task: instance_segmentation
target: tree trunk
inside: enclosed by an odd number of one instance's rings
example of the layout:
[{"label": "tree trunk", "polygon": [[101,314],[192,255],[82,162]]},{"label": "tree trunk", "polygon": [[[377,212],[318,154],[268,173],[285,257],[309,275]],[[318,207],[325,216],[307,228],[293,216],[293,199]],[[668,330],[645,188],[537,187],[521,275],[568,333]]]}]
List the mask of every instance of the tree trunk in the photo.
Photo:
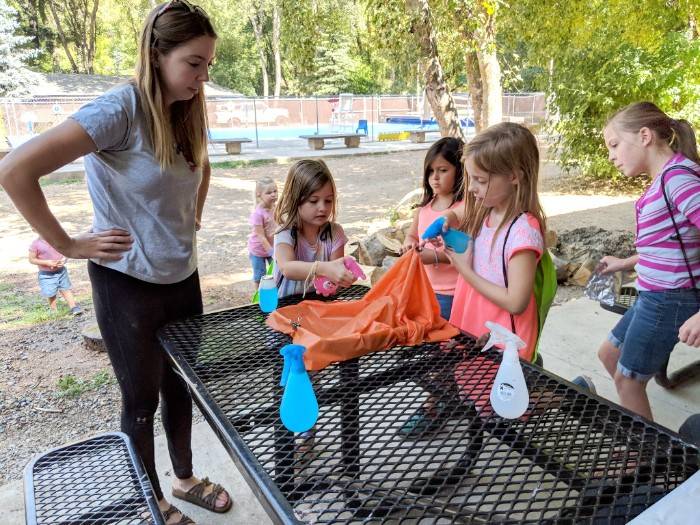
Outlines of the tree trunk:
[{"label": "tree trunk", "polygon": [[496,52],[496,32],[495,25],[496,7],[489,12],[483,2],[476,2],[475,6],[478,12],[478,19],[482,21],[478,26],[475,33],[477,49],[477,55],[481,77],[483,93],[483,124],[487,127],[502,121],[502,100],[501,71]]},{"label": "tree trunk", "polygon": [[277,0],[273,6],[273,24],[272,45],[274,57],[275,80],[274,91],[274,97],[280,97],[282,80],[281,59],[280,45],[281,37],[281,26],[282,6]]},{"label": "tree trunk", "polygon": [[63,47],[69,61],[72,69],[74,73],[81,73],[74,59],[69,47],[68,42],[63,29],[54,4],[54,0],[49,0],[49,6]]},{"label": "tree trunk", "polygon": [[484,128],[483,107],[483,90],[482,81],[478,58],[475,51],[470,51],[465,54],[466,70],[468,85],[476,132],[480,131]]},{"label": "tree trunk", "polygon": [[263,26],[264,14],[261,7],[257,7],[254,13],[250,18],[257,46],[263,84],[263,97],[269,97],[269,80],[267,66],[267,59],[265,51],[265,45],[263,33]]},{"label": "tree trunk", "polygon": [[426,88],[426,95],[439,125],[442,136],[451,136],[465,139],[461,128],[457,111],[443,72],[438,52],[436,40],[432,24],[430,8],[427,0],[406,0],[406,8],[415,15],[412,26],[412,31],[420,47],[422,57],[425,63],[424,69]]},{"label": "tree trunk", "polygon": [[89,30],[88,32],[89,36],[87,52],[87,71],[90,75],[94,73],[94,61],[96,42],[96,18],[99,4],[99,0],[94,0],[93,8],[89,20]]},{"label": "tree trunk", "polygon": [[495,26],[496,4],[492,4],[493,10],[488,10],[482,1],[462,0],[457,3],[455,11],[456,18],[461,21],[460,29],[465,39],[465,57],[470,96],[475,116],[475,124],[477,131],[502,121],[502,99],[501,72],[496,53],[496,31]]},{"label": "tree trunk", "polygon": [[476,52],[479,59],[479,68],[481,72],[481,76],[483,93],[483,124],[487,127],[502,121],[502,101],[501,72],[495,50],[482,50]]}]

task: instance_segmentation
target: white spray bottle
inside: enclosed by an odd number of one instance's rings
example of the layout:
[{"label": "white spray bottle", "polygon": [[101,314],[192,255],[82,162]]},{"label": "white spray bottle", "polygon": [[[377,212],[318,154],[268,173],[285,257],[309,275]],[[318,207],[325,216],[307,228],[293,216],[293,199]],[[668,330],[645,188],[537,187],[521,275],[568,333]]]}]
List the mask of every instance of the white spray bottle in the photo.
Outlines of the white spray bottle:
[{"label": "white spray bottle", "polygon": [[518,349],[525,347],[525,343],[516,335],[501,325],[487,320],[485,324],[490,331],[490,338],[484,347],[484,351],[501,342],[505,347],[501,364],[496,375],[490,395],[491,404],[496,413],[504,418],[515,419],[519,417],[527,410],[529,403],[529,396],[518,354]]}]

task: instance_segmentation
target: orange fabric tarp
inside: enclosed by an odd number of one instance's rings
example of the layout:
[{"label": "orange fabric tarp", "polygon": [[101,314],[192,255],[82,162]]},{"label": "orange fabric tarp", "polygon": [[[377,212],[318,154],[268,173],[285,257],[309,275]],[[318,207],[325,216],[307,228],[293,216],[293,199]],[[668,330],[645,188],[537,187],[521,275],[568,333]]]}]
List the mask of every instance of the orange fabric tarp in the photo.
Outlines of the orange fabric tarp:
[{"label": "orange fabric tarp", "polygon": [[[308,349],[303,356],[307,370],[320,370],[332,362],[346,360],[375,351],[388,349],[398,345],[417,345],[425,341],[432,342],[446,340],[457,335],[459,331],[440,316],[438,303],[417,252],[412,250],[397,261],[372,289],[361,300],[327,302],[308,300],[295,305],[280,308],[268,316],[267,324],[274,329],[293,336],[293,342],[304,346]],[[300,326],[294,331],[291,323],[300,320]]]}]

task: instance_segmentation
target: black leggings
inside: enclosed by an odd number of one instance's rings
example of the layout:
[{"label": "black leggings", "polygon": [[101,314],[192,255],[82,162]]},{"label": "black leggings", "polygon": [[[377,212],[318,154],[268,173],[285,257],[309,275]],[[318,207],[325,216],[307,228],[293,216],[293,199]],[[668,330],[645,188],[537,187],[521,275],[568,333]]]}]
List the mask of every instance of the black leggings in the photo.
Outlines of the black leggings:
[{"label": "black leggings", "polygon": [[161,413],[174,473],[179,479],[192,476],[191,432],[192,422],[192,400],[186,383],[176,374],[168,363],[165,352],[156,339],[156,331],[168,322],[202,313],[202,298],[197,270],[182,282],[165,285],[149,283],[88,261],[88,271],[92,285],[93,299],[97,321],[122,394],[121,430],[131,437],[142,460],[158,499],[164,497],[156,474],[154,454],[154,415],[161,395]]}]

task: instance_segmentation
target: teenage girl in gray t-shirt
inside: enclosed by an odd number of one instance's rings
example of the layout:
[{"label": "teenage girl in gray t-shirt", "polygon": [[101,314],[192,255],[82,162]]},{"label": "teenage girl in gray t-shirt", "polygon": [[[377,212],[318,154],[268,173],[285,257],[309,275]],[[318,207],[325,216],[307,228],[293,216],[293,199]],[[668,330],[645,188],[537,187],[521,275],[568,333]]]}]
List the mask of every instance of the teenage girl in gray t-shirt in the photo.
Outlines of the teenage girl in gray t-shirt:
[{"label": "teenage girl in gray t-shirt", "polygon": [[[22,215],[50,244],[69,258],[87,258],[96,316],[122,395],[121,429],[132,438],[148,473],[167,523],[192,523],[164,498],[156,473],[154,458],[153,418],[161,393],[163,402],[161,411],[174,470],[173,494],[216,512],[226,512],[232,504],[229,494],[218,485],[202,481],[193,476],[191,446],[192,402],[186,385],[167,364],[165,354],[156,339],[156,330],[170,321],[202,312],[202,299],[197,269],[196,240],[209,181],[210,170],[206,150],[206,112],[203,88],[215,51],[216,34],[204,10],[180,0],[173,0],[150,11],[141,35],[135,79],[110,91],[80,109],[70,119],[17,148],[0,163],[0,182]],[[91,232],[69,237],[50,210],[38,182],[39,178],[84,155],[87,185],[95,210]]]}]

